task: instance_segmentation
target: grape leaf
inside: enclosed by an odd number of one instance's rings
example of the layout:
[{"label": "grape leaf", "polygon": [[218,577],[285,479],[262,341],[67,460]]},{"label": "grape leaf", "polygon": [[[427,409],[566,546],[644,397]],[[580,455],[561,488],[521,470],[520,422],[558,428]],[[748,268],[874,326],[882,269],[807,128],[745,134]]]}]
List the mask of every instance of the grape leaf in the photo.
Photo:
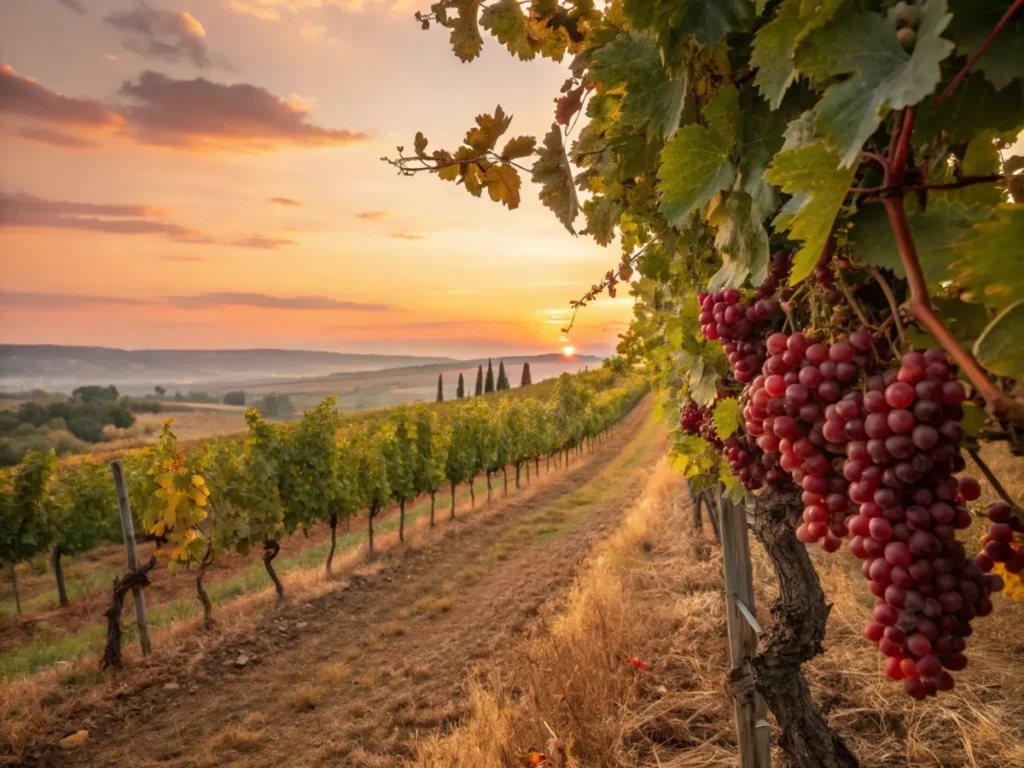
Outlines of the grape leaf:
[{"label": "grape leaf", "polygon": [[864,143],[876,130],[885,111],[914,105],[934,91],[941,78],[940,63],[953,51],[953,44],[940,36],[952,17],[947,11],[947,0],[928,0],[921,8],[914,51],[909,55],[899,44],[894,25],[875,12],[849,14],[811,33],[797,48],[795,61],[798,70],[818,83],[846,74],[852,75],[841,82],[829,86],[818,104],[816,124],[818,133],[840,157],[843,166],[853,165]]},{"label": "grape leaf", "polygon": [[501,163],[492,165],[487,169],[482,180],[487,187],[489,195],[492,201],[501,202],[511,209],[517,208],[520,202],[520,192],[521,180],[517,170],[509,165]]},{"label": "grape leaf", "polygon": [[[994,142],[994,134],[989,130],[977,135],[968,145],[960,165],[962,176],[979,176],[1002,173],[1000,156]],[[977,184],[960,189],[946,190],[937,190],[936,196],[967,205],[978,204],[994,208],[1002,201],[1003,193],[996,184]]]},{"label": "grape leaf", "polygon": [[[936,198],[925,212],[909,210],[907,214],[923,274],[928,285],[935,286],[944,280],[950,280],[953,276],[948,267],[957,257],[956,246],[974,236],[973,225],[991,216],[990,208],[968,207]],[[905,279],[905,274],[888,215],[881,205],[867,205],[860,209],[853,219],[852,239],[855,254],[862,263],[889,270],[900,279]]]},{"label": "grape leaf", "polygon": [[765,175],[766,180],[780,187],[785,193],[793,195],[798,204],[791,206],[787,203],[772,224],[776,232],[789,228],[791,238],[803,241],[803,246],[794,257],[790,283],[795,284],[811,273],[822,252],[857,169],[856,163],[846,168],[838,167],[838,159],[825,146],[823,142],[819,141],[805,146],[780,152]]},{"label": "grape leaf", "polygon": [[711,405],[717,397],[717,374],[713,367],[706,364],[702,357],[696,357],[694,362],[689,368],[687,376],[690,397],[701,405]]},{"label": "grape leaf", "polygon": [[519,4],[516,0],[498,0],[494,3],[484,7],[481,16],[481,26],[493,35],[508,48],[509,52],[523,60],[532,60],[536,54],[527,29],[526,17]]},{"label": "grape leaf", "polygon": [[532,180],[542,186],[539,196],[543,204],[554,212],[556,216],[571,233],[575,235],[573,223],[579,212],[579,205],[571,169],[564,149],[561,131],[556,122],[545,137],[543,146],[539,151],[539,157],[532,169]]},{"label": "grape leaf", "polygon": [[772,109],[778,108],[787,90],[797,74],[793,64],[793,57],[798,44],[810,33],[824,25],[846,0],[825,0],[819,3],[809,3],[805,0],[783,0],[771,22],[760,28],[755,37],[749,64],[757,69],[755,82],[763,97],[770,102]]},{"label": "grape leaf", "polygon": [[509,139],[501,153],[501,157],[505,160],[510,160],[522,158],[532,155],[534,152],[536,144],[536,139],[531,136],[522,136]]},{"label": "grape leaf", "polygon": [[[980,73],[973,73],[936,109],[929,108],[918,110],[915,128],[915,140],[943,134],[950,143],[966,143],[982,131],[991,130],[996,132],[1016,134],[1024,123],[1024,93],[1020,82],[1013,82],[1001,91],[997,91]],[[946,86],[952,75],[941,86]]]},{"label": "grape leaf", "polygon": [[760,285],[767,276],[767,268],[769,257],[769,239],[761,220],[752,214],[752,199],[746,192],[733,191],[722,206],[715,213],[713,223],[719,224],[714,244],[720,252],[723,264],[707,286],[709,291],[740,287],[749,276],[753,285]]},{"label": "grape leaf", "polygon": [[962,404],[964,415],[959,424],[967,437],[975,437],[988,423],[988,417],[985,411],[981,407],[970,401],[966,401]]},{"label": "grape leaf", "polygon": [[[1024,79],[1024,19],[1017,13],[1001,30],[975,64],[974,70],[983,72],[987,80],[1000,91],[1014,80]],[[951,9],[954,13],[954,20],[950,28],[950,34],[956,41],[956,52],[962,56],[969,56],[979,49],[990,32],[1008,9],[1007,0],[951,0]]]},{"label": "grape leaf", "polygon": [[417,132],[417,133],[414,139],[414,150],[419,157],[425,157],[425,151],[428,144],[428,140],[425,137],[422,132]]},{"label": "grape leaf", "polygon": [[1024,380],[1024,346],[1021,342],[1021,334],[1024,327],[1024,298],[1009,306],[999,314],[978,338],[974,346],[974,354],[980,363],[995,374]]},{"label": "grape leaf", "polygon": [[1024,250],[1020,247],[1024,239],[1024,205],[1002,204],[995,209],[996,220],[978,223],[974,228],[974,237],[958,245],[957,250],[961,258],[951,266],[958,273],[957,284],[969,292],[967,299],[1000,309],[1004,308],[1019,301],[1024,295]]},{"label": "grape leaf", "polygon": [[716,193],[732,184],[736,175],[736,168],[729,158],[737,137],[739,118],[739,103],[737,90],[731,86],[722,89],[706,106],[703,113],[709,127],[693,124],[682,127],[661,153],[661,163],[658,171],[659,187],[662,196],[660,209],[670,224],[680,226],[693,210],[703,205]]},{"label": "grape leaf", "polygon": [[752,89],[746,89],[741,99],[742,124],[739,142],[741,149],[736,187],[746,192],[752,197],[752,215],[761,221],[777,208],[779,200],[778,189],[764,180],[763,175],[775,154],[782,148],[790,114],[790,109],[771,110],[767,102],[756,96]]},{"label": "grape leaf", "polygon": [[621,104],[621,120],[623,124],[639,128],[646,127],[649,138],[667,139],[672,137],[678,128],[686,93],[686,74],[672,80],[665,73],[654,35],[648,32],[630,32],[618,36],[595,53],[590,75],[607,90],[625,85],[626,93]]},{"label": "grape leaf", "polygon": [[738,430],[741,423],[741,415],[737,398],[729,397],[718,401],[715,406],[712,415],[718,437],[724,441]]},{"label": "grape leaf", "polygon": [[664,34],[680,40],[692,34],[702,44],[716,43],[728,32],[743,29],[753,20],[754,10],[749,0],[624,0],[623,10],[638,30],[653,27],[663,30]]},{"label": "grape leaf", "polygon": [[596,242],[603,246],[607,246],[613,240],[615,227],[623,210],[618,202],[609,196],[599,195],[583,203],[583,210],[587,219],[587,228],[581,232],[593,236]]},{"label": "grape leaf", "polygon": [[456,11],[458,15],[456,19],[449,19],[447,23],[451,25],[450,42],[457,57],[464,62],[470,61],[478,56],[481,52],[483,43],[479,28],[478,15],[482,0],[451,0],[450,7]]},{"label": "grape leaf", "polygon": [[512,117],[506,116],[501,106],[498,104],[493,115],[487,114],[481,114],[476,117],[477,127],[470,129],[465,138],[464,143],[481,154],[488,151],[493,150],[499,138],[503,135],[510,125]]}]

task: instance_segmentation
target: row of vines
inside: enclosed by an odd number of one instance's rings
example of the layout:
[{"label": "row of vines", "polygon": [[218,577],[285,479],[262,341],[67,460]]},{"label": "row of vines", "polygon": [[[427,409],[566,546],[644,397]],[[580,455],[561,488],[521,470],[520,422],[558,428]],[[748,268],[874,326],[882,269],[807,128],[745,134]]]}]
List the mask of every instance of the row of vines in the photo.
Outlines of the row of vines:
[{"label": "row of vines", "polygon": [[[589,234],[603,247],[619,241],[622,258],[572,306],[575,310],[625,287],[635,299],[635,316],[618,349],[624,360],[670,391],[680,405],[674,464],[699,488],[721,484],[751,512],[753,530],[775,565],[781,595],[750,665],[756,686],[776,718],[778,742],[791,765],[828,767],[858,764],[812,700],[800,666],[822,651],[828,607],[806,545],[834,552],[845,546],[862,561],[865,584],[877,603],[864,635],[885,657],[884,672],[918,700],[952,688],[952,674],[968,665],[968,640],[1006,582],[1016,587],[1024,561],[1024,528],[1019,499],[1011,498],[977,452],[983,441],[1005,441],[1014,455],[1024,454],[1024,246],[1024,12],[1024,0],[615,0],[599,8],[590,0],[441,0],[415,16],[422,28],[445,27],[457,58],[467,62],[482,54],[484,31],[519,59],[547,58],[568,63],[567,78],[555,98],[554,121],[547,135],[503,138],[513,119],[500,108],[478,117],[457,149],[431,149],[423,134],[386,161],[406,176],[429,174],[514,209],[520,201],[523,172],[540,188],[539,197],[571,234]],[[978,510],[979,482],[964,474],[968,456],[1004,499]],[[963,539],[976,514],[987,516],[990,526],[980,545]]]},{"label": "row of vines", "polygon": [[[179,444],[168,419],[156,445],[123,456],[129,500],[136,527],[158,543],[157,553],[173,568],[195,568],[197,594],[209,624],[211,604],[203,585],[204,574],[224,554],[262,548],[263,563],[280,597],[284,588],[272,565],[283,537],[326,523],[331,529],[331,544],[325,567],[330,574],[338,527],[365,510],[369,555],[373,555],[374,520],[386,505],[397,503],[399,510],[398,537],[405,541],[406,504],[423,495],[431,499],[430,526],[434,526],[436,494],[446,485],[450,495],[450,514],[454,519],[457,486],[467,484],[474,501],[477,476],[484,475],[489,500],[497,473],[506,492],[510,467],[518,488],[524,466],[568,462],[571,452],[603,436],[634,406],[644,389],[635,382],[616,387],[610,375],[571,376],[565,373],[545,397],[476,398],[451,404],[402,406],[353,422],[345,419],[331,397],[293,423],[269,423],[253,408],[246,413],[248,430],[244,438],[213,439],[188,449]],[[88,459],[58,465],[52,454],[32,454],[0,482],[2,517],[0,561],[13,564],[50,550],[62,605],[67,603],[60,556],[78,554],[121,535],[117,497],[107,465]],[[587,378],[606,387],[597,389],[586,383]]]}]

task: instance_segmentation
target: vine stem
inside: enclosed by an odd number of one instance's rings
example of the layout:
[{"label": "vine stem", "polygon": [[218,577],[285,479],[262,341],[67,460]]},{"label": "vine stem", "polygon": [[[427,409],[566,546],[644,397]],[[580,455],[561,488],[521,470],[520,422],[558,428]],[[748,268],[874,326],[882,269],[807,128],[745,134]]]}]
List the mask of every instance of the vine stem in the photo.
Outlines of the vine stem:
[{"label": "vine stem", "polygon": [[1024,425],[1024,405],[1003,393],[992,381],[971,353],[963,348],[937,315],[931,305],[927,285],[922,272],[913,237],[903,204],[904,190],[903,183],[906,177],[910,152],[910,142],[916,115],[916,107],[910,107],[905,110],[902,128],[889,169],[886,174],[885,186],[893,188],[882,196],[910,290],[909,311],[934,337],[955,362],[986,401],[996,417]]},{"label": "vine stem", "polygon": [[1015,510],[1019,513],[1021,510],[1020,506],[1014,501],[1006,489],[981,457],[978,451],[972,448],[967,448],[967,451],[986,479],[999,496]]},{"label": "vine stem", "polygon": [[997,35],[1009,22],[1012,18],[1024,5],[1024,0],[1017,0],[997,23],[983,42],[953,79],[932,103],[931,108],[936,109],[941,106],[957,87],[970,73],[976,63],[989,47]]},{"label": "vine stem", "polygon": [[906,346],[906,340],[904,328],[899,312],[899,307],[895,297],[888,283],[876,267],[870,267],[869,272],[878,284],[886,298],[891,310],[893,321],[896,327],[899,339],[902,346]]},{"label": "vine stem", "polygon": [[850,305],[862,324],[866,327],[871,327],[871,324],[860,305],[855,298],[852,292],[840,275],[837,280],[841,290]]}]

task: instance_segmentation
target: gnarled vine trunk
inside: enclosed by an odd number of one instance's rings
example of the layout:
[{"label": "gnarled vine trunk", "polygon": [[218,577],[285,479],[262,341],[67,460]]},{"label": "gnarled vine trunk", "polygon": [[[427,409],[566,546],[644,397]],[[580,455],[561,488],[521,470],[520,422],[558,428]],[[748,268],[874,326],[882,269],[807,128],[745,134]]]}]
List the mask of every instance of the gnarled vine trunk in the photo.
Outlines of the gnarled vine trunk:
[{"label": "gnarled vine trunk", "polygon": [[471,478],[469,481],[469,487],[471,499],[471,509],[475,509],[475,490],[474,486],[475,478]]},{"label": "gnarled vine trunk", "polygon": [[831,607],[826,601],[817,574],[804,545],[797,540],[794,529],[788,518],[803,506],[797,489],[774,489],[758,497],[750,497],[748,502],[753,512],[753,531],[771,559],[779,584],[779,597],[770,609],[775,621],[760,638],[758,652],[751,661],[756,687],[775,717],[780,728],[779,743],[789,764],[797,768],[853,768],[859,764],[842,739],[828,724],[813,699],[801,669],[802,665],[823,651],[822,644]]},{"label": "gnarled vine trunk", "polygon": [[11,563],[8,566],[12,586],[12,590],[15,601],[17,615],[21,615],[22,613],[20,599],[20,595],[15,564]]},{"label": "gnarled vine trunk", "polygon": [[515,487],[519,490],[521,487],[520,479],[521,475],[521,465],[517,464],[515,467]]},{"label": "gnarled vine trunk", "polygon": [[451,500],[450,515],[450,519],[454,520],[456,517],[456,483],[453,481],[450,482]]},{"label": "gnarled vine trunk", "polygon": [[212,563],[212,547],[208,545],[196,575],[196,584],[197,596],[203,607],[203,618],[204,628],[208,630],[211,629],[213,624],[211,615],[212,605],[208,595],[203,585],[203,579],[208,568]]},{"label": "gnarled vine trunk", "polygon": [[502,466],[503,480],[503,496],[507,496],[508,484],[507,466]]},{"label": "gnarled vine trunk", "polygon": [[535,467],[535,475],[538,479],[540,476],[540,459],[539,455],[534,457]]},{"label": "gnarled vine trunk", "polygon": [[400,508],[399,529],[399,541],[404,543],[404,533],[406,513],[406,501],[403,497],[399,503]]},{"label": "gnarled vine trunk", "polygon": [[487,493],[487,502],[490,503],[492,499],[492,492],[491,471],[486,471]]},{"label": "gnarled vine trunk", "polygon": [[430,528],[435,528],[435,519],[436,497],[436,490],[431,490],[430,493],[431,504],[430,511],[430,519],[429,524]]},{"label": "gnarled vine trunk", "polygon": [[59,605],[62,607],[68,606],[69,602],[66,589],[66,584],[62,567],[62,552],[59,544],[53,547],[52,554],[52,566],[57,586],[59,601]]},{"label": "gnarled vine trunk", "polygon": [[367,559],[369,560],[373,558],[374,554],[374,534],[373,519],[376,515],[380,507],[378,503],[373,503],[368,511],[368,548]]},{"label": "gnarled vine trunk", "polygon": [[107,619],[107,639],[101,664],[102,669],[115,668],[120,668],[123,663],[121,648],[122,631],[120,621],[123,609],[124,600],[127,593],[136,587],[143,588],[150,584],[148,573],[156,566],[156,559],[154,555],[145,566],[138,570],[130,572],[122,577],[115,578],[113,584],[112,601],[110,606],[104,613]]},{"label": "gnarled vine trunk", "polygon": [[279,552],[280,546],[276,540],[266,540],[264,543],[263,563],[267,572],[274,585],[278,600],[283,600],[284,596],[284,592],[283,585],[275,571],[272,562]]},{"label": "gnarled vine trunk", "polygon": [[326,563],[326,572],[329,578],[332,573],[332,563],[336,548],[336,533],[338,518],[337,513],[332,512],[330,518],[331,541]]}]

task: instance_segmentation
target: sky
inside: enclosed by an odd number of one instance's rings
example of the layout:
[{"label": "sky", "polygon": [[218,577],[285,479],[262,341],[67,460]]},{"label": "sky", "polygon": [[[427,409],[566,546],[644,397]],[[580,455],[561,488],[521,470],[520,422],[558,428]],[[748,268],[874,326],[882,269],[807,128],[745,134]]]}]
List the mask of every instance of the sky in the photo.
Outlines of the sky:
[{"label": "sky", "polygon": [[422,30],[412,17],[418,0],[0,0],[0,343],[66,344],[137,348],[282,348],[462,356],[554,352],[571,343],[580,353],[609,354],[631,316],[630,298],[602,299],[582,311],[569,341],[562,334],[570,300],[580,296],[618,261],[617,246],[602,248],[586,237],[573,238],[537,199],[537,188],[524,179],[523,203],[515,212],[433,177],[402,178],[380,160],[422,130],[435,147],[457,147],[476,115],[500,105],[514,117],[509,135],[547,133],[566,66],[543,60],[520,63],[488,36],[481,58],[464,65],[451,53],[445,29]]}]

